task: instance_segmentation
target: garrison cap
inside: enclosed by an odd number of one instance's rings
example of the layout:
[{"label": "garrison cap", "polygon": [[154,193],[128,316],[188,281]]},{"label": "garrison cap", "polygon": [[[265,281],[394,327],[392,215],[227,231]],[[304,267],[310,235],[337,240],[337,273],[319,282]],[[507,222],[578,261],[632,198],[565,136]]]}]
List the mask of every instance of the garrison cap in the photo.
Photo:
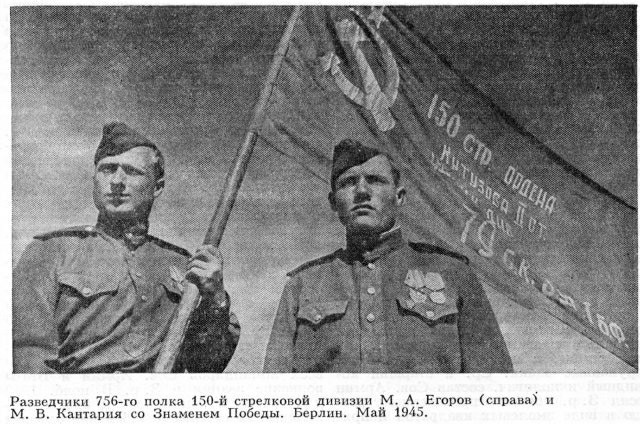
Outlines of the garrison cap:
[{"label": "garrison cap", "polygon": [[113,122],[103,126],[103,135],[94,157],[94,164],[96,164],[105,157],[118,155],[136,147],[140,147],[144,146],[152,148],[157,151],[159,151],[158,147],[148,139],[122,122]]},{"label": "garrison cap", "polygon": [[350,139],[344,139],[335,146],[333,152],[333,159],[331,175],[331,185],[333,190],[335,184],[335,180],[345,171],[350,168],[361,164],[376,156],[384,153],[383,151],[363,144],[359,141],[355,141]]}]

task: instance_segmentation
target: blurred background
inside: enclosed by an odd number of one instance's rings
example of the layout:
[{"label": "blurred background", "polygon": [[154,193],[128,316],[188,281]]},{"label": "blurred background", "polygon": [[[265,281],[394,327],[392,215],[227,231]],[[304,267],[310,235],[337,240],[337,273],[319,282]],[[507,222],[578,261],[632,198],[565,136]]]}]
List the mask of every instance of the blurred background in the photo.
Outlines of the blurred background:
[{"label": "blurred background", "polygon": [[[95,223],[96,215],[92,200],[93,155],[105,123],[120,119],[158,143],[167,160],[167,185],[151,216],[151,234],[192,250],[201,243],[219,195],[226,172],[243,137],[275,49],[285,27],[291,7],[11,7],[11,53],[13,181],[13,265],[35,234],[67,226]],[[415,7],[402,11],[421,23],[419,29],[463,74],[528,130],[589,176],[632,206],[637,207],[636,124],[636,6],[557,6],[449,7]],[[241,341],[226,372],[259,372],[286,273],[301,263],[341,247],[345,234],[326,201],[328,186],[259,141],[222,242],[225,259],[225,283],[242,326]],[[633,368],[547,314],[522,308],[490,288],[485,286],[518,372],[634,372]]]}]

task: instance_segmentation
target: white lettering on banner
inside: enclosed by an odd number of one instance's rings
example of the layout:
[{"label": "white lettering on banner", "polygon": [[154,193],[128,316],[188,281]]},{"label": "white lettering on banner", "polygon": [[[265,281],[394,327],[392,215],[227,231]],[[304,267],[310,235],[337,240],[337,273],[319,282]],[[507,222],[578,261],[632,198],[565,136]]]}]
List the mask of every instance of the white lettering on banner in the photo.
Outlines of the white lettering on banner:
[{"label": "white lettering on banner", "polygon": [[451,173],[442,165],[447,165],[451,171],[457,171],[458,175],[472,188],[476,189],[476,191],[490,202],[494,206],[508,211],[508,202],[499,191],[486,183],[486,181],[479,178],[477,173],[473,172],[470,167],[460,161],[456,156],[452,154],[452,150],[450,146],[445,144],[441,153],[439,160],[434,162],[439,172],[451,177]]},{"label": "white lettering on banner", "polygon": [[[502,257],[502,265],[515,275],[519,277],[558,304],[574,313],[587,319],[589,324],[605,336],[617,341],[619,345],[629,349],[622,327],[617,323],[609,320],[599,313],[594,315],[589,302],[576,302],[575,297],[561,290],[550,281],[535,276],[530,262],[523,258],[518,258],[514,250],[507,248],[501,254],[496,251],[497,233],[503,234],[510,238],[515,238],[514,230],[520,228],[526,234],[534,235],[539,240],[544,240],[548,226],[541,221],[540,217],[532,216],[528,213],[529,204],[519,200],[514,212],[513,222],[506,219],[507,213],[511,210],[509,202],[500,191],[491,186],[467,165],[454,155],[451,146],[444,144],[439,157],[432,151],[431,156],[431,163],[437,172],[450,178],[472,201],[476,206],[483,197],[491,205],[485,209],[486,220],[478,219],[479,213],[474,209],[463,203],[464,208],[470,215],[463,226],[460,241],[471,247],[481,256],[485,258]],[[524,197],[534,206],[545,212],[548,217],[556,210],[556,196],[552,195],[510,165],[502,181],[518,195]],[[438,100],[436,94],[429,113],[433,115]],[[443,115],[449,106],[445,103],[439,116]],[[436,125],[441,126],[443,118],[437,118]],[[452,124],[451,132],[458,131],[457,126]],[[584,311],[580,311],[579,304],[584,307]]]},{"label": "white lettering on banner", "polygon": [[[501,265],[528,284],[533,286],[546,296],[567,309],[580,316],[582,314],[574,297],[568,293],[562,291],[549,280],[539,278],[531,268],[533,264],[526,259],[521,257],[511,248],[506,248],[501,256]],[[495,237],[497,225],[492,219],[495,213],[490,209],[487,210],[487,219],[479,224],[476,231],[472,230],[479,214],[472,208],[463,203],[464,208],[470,215],[466,221],[460,237],[462,243],[474,248],[479,255],[486,258],[491,258],[500,255],[496,255]],[[582,302],[584,309],[584,316],[593,328],[597,328],[603,335],[615,340],[621,345],[626,339],[624,332],[620,325],[615,322],[609,322],[602,314],[595,314],[597,323],[594,319],[594,315],[589,302]],[[629,350],[628,343],[623,346]],[[479,247],[475,249],[474,245]]]},{"label": "white lettering on banner", "polygon": [[496,213],[494,217],[494,211],[490,208],[486,208],[486,214],[487,220],[491,222],[495,226],[503,233],[510,237],[514,236],[513,235],[512,229],[510,224],[502,217]]},{"label": "white lettering on banner", "polygon": [[432,164],[439,173],[453,179],[458,187],[477,205],[482,198],[490,205],[487,209],[487,219],[506,235],[513,238],[516,234],[513,224],[521,229],[525,235],[531,234],[538,240],[544,240],[548,226],[542,222],[540,218],[529,216],[526,212],[528,205],[519,201],[513,219],[507,218],[510,211],[510,202],[499,189],[489,184],[487,179],[483,179],[469,166],[458,159],[452,152],[451,146],[444,144],[438,160],[432,152]]},{"label": "white lettering on banner", "polygon": [[524,220],[525,212],[527,207],[526,203],[518,202],[518,204],[515,221],[513,222],[521,228],[524,228]]},{"label": "white lettering on banner", "polygon": [[[549,280],[545,279],[539,284],[540,278],[536,277],[530,269],[533,265],[524,258],[519,257],[513,249],[506,248],[502,256],[502,264],[513,274],[521,278],[527,283],[535,287],[539,290],[546,296],[555,301],[567,309],[571,309],[578,315],[582,314],[573,296],[567,293],[562,291]],[[626,338],[622,329],[618,323],[614,322],[607,322],[606,318],[600,314],[595,314],[597,321],[596,323],[594,320],[590,302],[582,302],[584,309],[584,316],[593,327],[598,329],[602,334],[615,340],[622,345]],[[628,344],[623,344],[625,348],[629,349]],[[469,230],[465,227],[468,235]]]},{"label": "white lettering on banner", "polygon": [[[486,220],[479,225],[477,232],[477,241],[480,243],[481,247],[477,252],[482,256],[488,258],[493,257],[494,253],[494,244],[495,240],[496,226],[493,222]],[[472,209],[465,204],[463,206],[467,211],[471,213],[471,217],[466,222],[461,237],[461,242],[466,243],[472,223],[473,223],[478,215],[473,209]]]},{"label": "white lettering on banner", "polygon": [[[427,115],[428,120],[433,118],[436,126],[444,129],[447,136],[452,139],[456,139],[462,126],[463,118],[457,113],[451,113],[451,106],[446,100],[440,100],[439,94],[435,93],[432,99]],[[462,139],[461,143],[464,151],[472,156],[474,161],[476,161],[483,166],[487,166],[491,162],[492,152],[490,148],[480,141],[478,137],[472,133],[466,133],[463,138],[462,136],[457,139]]]},{"label": "white lettering on banner", "polygon": [[550,194],[535,183],[534,184],[530,178],[527,178],[514,167],[510,165],[504,175],[503,182],[514,191],[514,192],[528,200],[534,205],[545,211],[548,215],[552,214],[555,208],[556,200],[556,196]]},{"label": "white lettering on banner", "polygon": [[[503,178],[503,182],[517,194],[523,197],[546,212],[550,216],[555,209],[557,197],[549,193],[531,179],[527,178],[514,167],[509,166]],[[457,113],[451,113],[451,105],[445,100],[440,98],[439,94],[435,93],[433,97],[427,113],[427,119],[433,119],[436,126],[444,129],[448,137],[455,140],[460,131],[462,124],[462,117]],[[474,161],[478,162],[481,166],[487,166],[491,161],[493,155],[491,150],[485,143],[481,142],[475,134],[468,133],[462,137],[462,147],[465,152],[472,156]]]}]

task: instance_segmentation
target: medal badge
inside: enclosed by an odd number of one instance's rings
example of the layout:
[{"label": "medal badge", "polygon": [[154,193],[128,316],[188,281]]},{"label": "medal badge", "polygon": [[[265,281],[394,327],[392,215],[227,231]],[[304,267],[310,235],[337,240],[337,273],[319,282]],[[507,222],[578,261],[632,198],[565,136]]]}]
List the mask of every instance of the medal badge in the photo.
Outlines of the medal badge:
[{"label": "medal badge", "polygon": [[438,273],[427,272],[424,276],[424,285],[428,288],[433,291],[443,290],[445,286],[441,275]]},{"label": "medal badge", "polygon": [[410,269],[407,273],[404,283],[410,287],[409,293],[413,302],[418,303],[425,303],[429,299],[436,304],[444,304],[446,301],[446,296],[444,292],[445,285],[442,276],[438,273],[429,272],[425,273],[418,269]]},{"label": "medal badge", "polygon": [[423,293],[419,291],[414,289],[410,289],[409,292],[411,299],[416,303],[425,303],[427,299],[427,296]]},{"label": "medal badge", "polygon": [[408,270],[404,283],[410,287],[414,289],[418,290],[424,287],[425,285],[424,281],[424,277],[421,271],[417,269],[413,270]]}]

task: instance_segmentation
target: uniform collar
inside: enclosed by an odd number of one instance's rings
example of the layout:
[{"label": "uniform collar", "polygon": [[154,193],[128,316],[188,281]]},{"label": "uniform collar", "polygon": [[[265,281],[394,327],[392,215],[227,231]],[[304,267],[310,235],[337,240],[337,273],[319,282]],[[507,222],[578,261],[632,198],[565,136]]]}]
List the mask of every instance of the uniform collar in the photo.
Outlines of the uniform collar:
[{"label": "uniform collar", "polygon": [[102,215],[99,215],[96,227],[97,231],[104,234],[125,244],[130,250],[134,250],[143,244],[147,241],[148,227],[148,220],[142,220],[134,222],[125,222],[114,220],[107,218]]},{"label": "uniform collar", "polygon": [[363,238],[348,240],[346,249],[347,255],[351,260],[361,260],[366,263],[372,262],[396,249],[401,248],[403,241],[401,228],[397,226],[373,238]]}]

